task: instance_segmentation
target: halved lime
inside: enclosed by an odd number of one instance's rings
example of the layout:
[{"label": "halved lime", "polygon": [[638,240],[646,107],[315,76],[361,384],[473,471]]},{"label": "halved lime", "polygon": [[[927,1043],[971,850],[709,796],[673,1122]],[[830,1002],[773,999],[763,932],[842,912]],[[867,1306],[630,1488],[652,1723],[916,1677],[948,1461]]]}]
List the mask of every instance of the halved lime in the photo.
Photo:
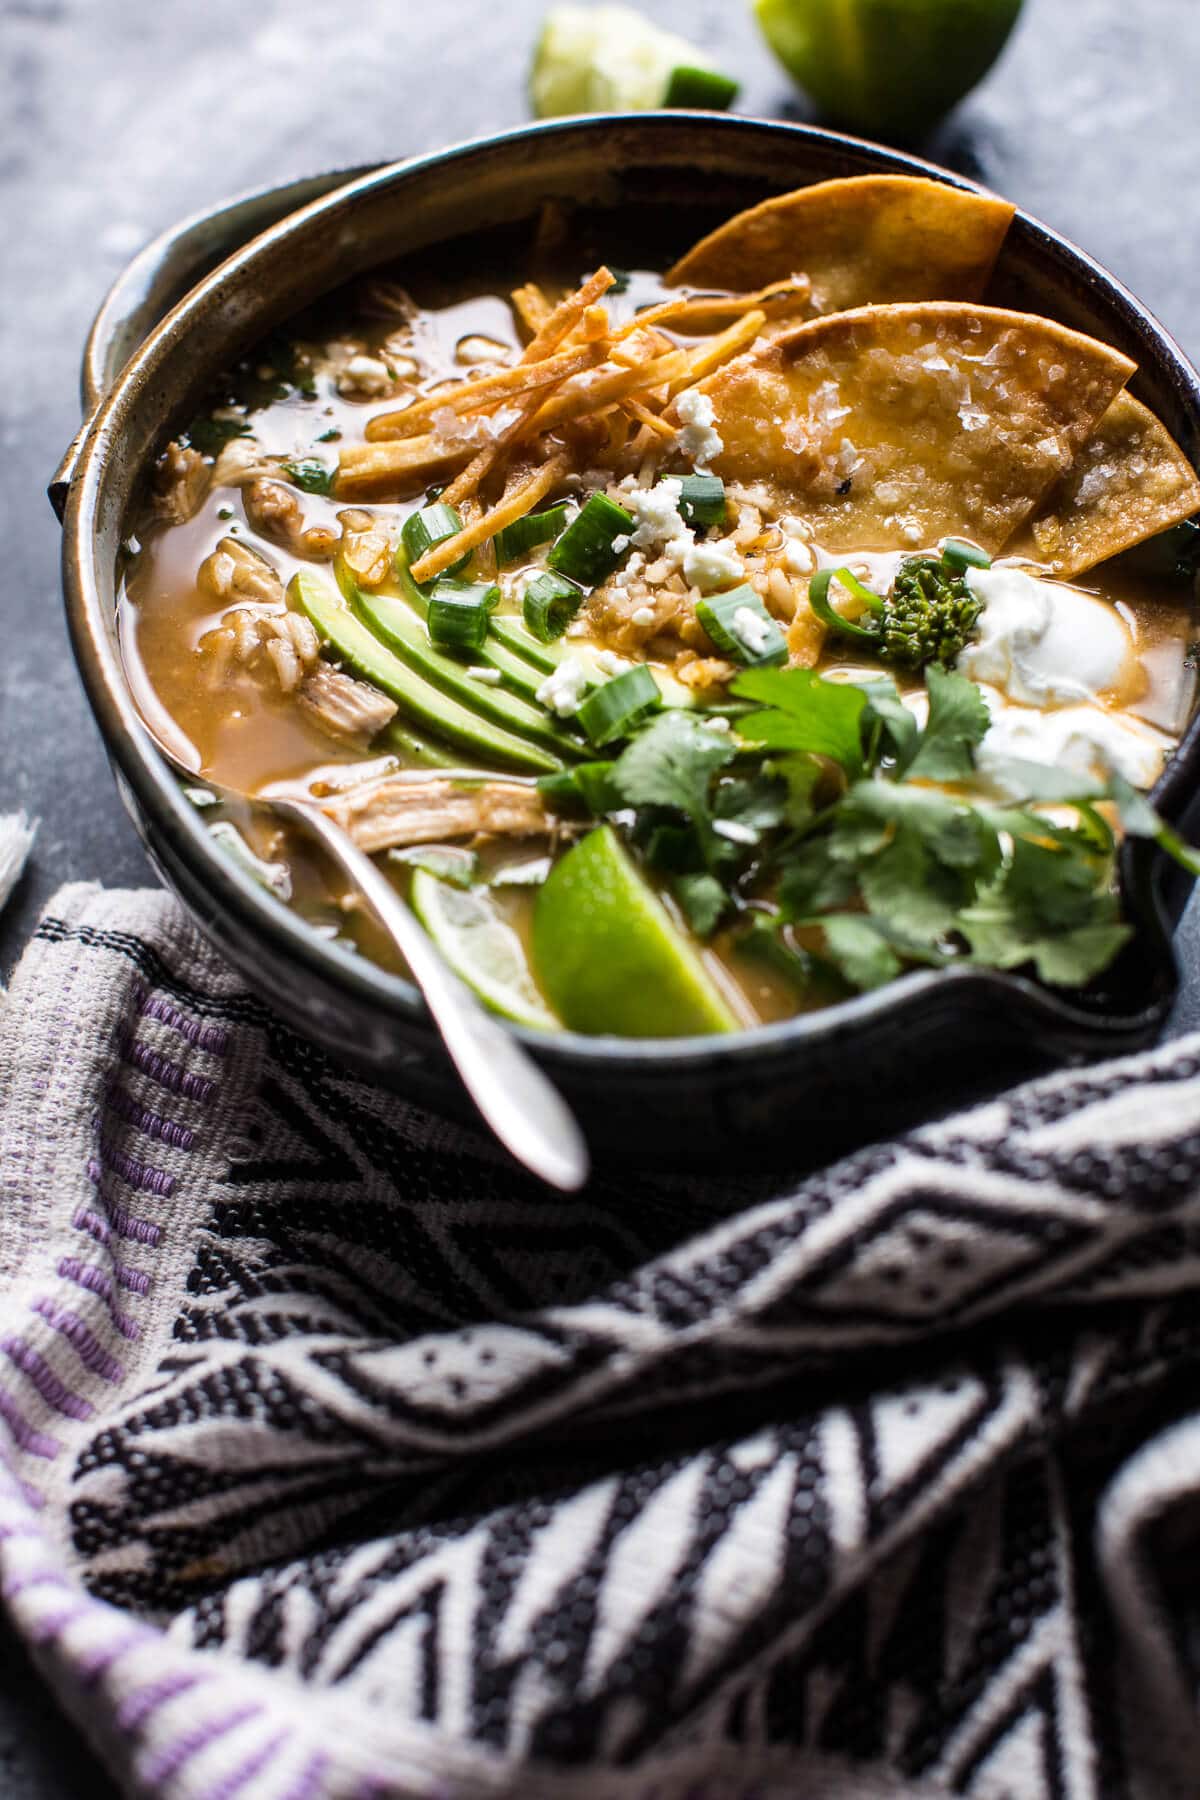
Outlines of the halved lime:
[{"label": "halved lime", "polygon": [[448,965],[474,990],[490,1010],[513,1022],[538,1029],[555,1030],[559,1023],[546,1006],[533,981],[519,936],[500,916],[484,891],[454,887],[423,869],[414,870],[409,896],[414,911]]},{"label": "halved lime", "polygon": [[629,7],[612,4],[587,8],[563,4],[548,11],[535,51],[529,79],[530,100],[538,117],[590,112],[641,110],[674,105],[724,110],[736,96],[738,85],[715,69],[704,54],[684,40],[656,26]]},{"label": "halved lime", "polygon": [[566,1026],[579,1032],[634,1037],[669,1037],[727,1032],[736,1029],[737,1021],[696,951],[674,923],[609,826],[598,827],[557,862],[538,895],[533,914],[532,957],[540,985]]},{"label": "halved lime", "polygon": [[1021,0],[752,0],[753,8],[770,48],[830,121],[849,126],[870,136],[913,141],[923,137],[986,73],[1000,53],[1021,9]]}]

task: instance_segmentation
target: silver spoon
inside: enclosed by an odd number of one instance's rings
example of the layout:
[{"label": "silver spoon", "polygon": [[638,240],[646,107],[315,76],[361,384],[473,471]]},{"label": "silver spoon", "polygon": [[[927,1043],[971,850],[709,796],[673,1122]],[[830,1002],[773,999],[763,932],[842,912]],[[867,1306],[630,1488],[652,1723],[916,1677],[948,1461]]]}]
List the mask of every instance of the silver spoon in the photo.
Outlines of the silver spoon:
[{"label": "silver spoon", "polygon": [[372,910],[402,956],[423,997],[466,1090],[494,1135],[524,1167],[547,1183],[565,1192],[580,1189],[589,1174],[589,1156],[581,1129],[559,1093],[515,1037],[487,1013],[470,989],[450,970],[405,902],[349,834],[312,802],[279,797],[250,797],[190,771],[148,725],[147,733],[171,767],[191,783],[199,781],[215,793],[265,809],[312,836]]}]

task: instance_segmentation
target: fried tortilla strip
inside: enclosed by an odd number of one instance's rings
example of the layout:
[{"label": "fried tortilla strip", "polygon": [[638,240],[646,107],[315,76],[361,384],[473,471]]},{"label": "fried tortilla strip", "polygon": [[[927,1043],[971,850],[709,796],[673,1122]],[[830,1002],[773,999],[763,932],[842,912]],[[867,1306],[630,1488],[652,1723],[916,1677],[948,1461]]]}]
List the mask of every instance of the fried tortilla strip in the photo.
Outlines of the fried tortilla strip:
[{"label": "fried tortilla strip", "polygon": [[530,282],[512,291],[510,298],[513,310],[520,326],[533,338],[551,316],[552,307],[539,285]]},{"label": "fried tortilla strip", "polygon": [[375,415],[366,422],[365,437],[371,441],[404,439],[417,435],[442,410],[457,414],[488,411],[496,405],[521,397],[540,388],[552,386],[595,366],[603,358],[604,348],[601,342],[591,342],[585,346],[535,363],[523,361],[499,373],[438,388],[403,409]]},{"label": "fried tortilla strip", "polygon": [[569,420],[593,414],[632,393],[652,390],[679,377],[691,383],[689,352],[682,350],[674,350],[632,368],[602,368],[594,375],[579,378],[562,393],[547,401],[533,418],[531,431],[538,434]]},{"label": "fried tortilla strip", "polygon": [[759,309],[768,317],[777,317],[799,310],[807,310],[810,286],[803,277],[788,277],[756,291],[682,298],[666,301],[643,311],[612,333],[612,342],[617,345],[638,331],[662,325],[685,334],[712,328],[723,320],[753,309]]},{"label": "fried tortilla strip", "polygon": [[552,354],[583,321],[586,314],[615,283],[615,277],[610,269],[602,265],[579,288],[559,302],[524,351],[522,361],[528,363],[540,361]]},{"label": "fried tortilla strip", "polygon": [[368,501],[394,498],[403,490],[417,485],[420,478],[426,478],[462,462],[472,454],[470,443],[450,444],[435,433],[391,442],[347,444],[339,450],[339,464],[334,491],[338,499]]},{"label": "fried tortilla strip", "polygon": [[361,783],[325,800],[321,809],[352,836],[355,843],[369,855],[393,847],[479,836],[533,837],[548,834],[552,826],[535,786],[497,779],[467,785],[441,776],[415,780],[393,775]]},{"label": "fried tortilla strip", "polygon": [[565,454],[553,457],[537,469],[526,472],[513,482],[499,503],[449,538],[436,545],[411,566],[412,578],[420,584],[431,580],[460,557],[525,515],[562,480],[570,463]]},{"label": "fried tortilla strip", "polygon": [[1115,350],[1051,321],[1009,311],[945,302],[869,307],[803,324],[728,364],[699,385],[711,398],[724,449],[712,467],[727,478],[772,484],[788,509],[803,519],[812,540],[831,550],[901,548],[930,544],[959,531],[994,553],[1001,549],[1068,467],[1136,366]]},{"label": "fried tortilla strip", "polygon": [[666,284],[743,290],[803,274],[811,285],[811,297],[797,306],[807,316],[906,300],[974,300],[982,296],[1015,208],[1009,203],[921,177],[871,175],[823,182],[772,199],[736,216],[701,241],[667,272]]},{"label": "fried tortilla strip", "polygon": [[1113,401],[1067,473],[1053,489],[1010,551],[1042,562],[1056,577],[1070,578],[1200,512],[1200,483],[1189,461],[1156,415],[1125,391]]}]

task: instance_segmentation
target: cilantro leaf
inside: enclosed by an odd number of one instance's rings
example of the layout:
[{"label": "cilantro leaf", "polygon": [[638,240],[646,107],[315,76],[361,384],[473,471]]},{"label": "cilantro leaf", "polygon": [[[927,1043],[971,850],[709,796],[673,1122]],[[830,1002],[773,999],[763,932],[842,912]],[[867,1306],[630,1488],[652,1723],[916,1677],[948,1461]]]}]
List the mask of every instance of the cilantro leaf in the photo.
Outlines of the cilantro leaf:
[{"label": "cilantro leaf", "polygon": [[742,740],[772,749],[806,751],[830,757],[854,777],[863,767],[861,721],[868,697],[854,684],[828,681],[806,669],[753,668],[738,674],[730,689],[738,697],[762,702],[764,709],[742,717],[735,727]]},{"label": "cilantro leaf", "polygon": [[711,936],[728,906],[728,897],[719,880],[708,872],[680,874],[672,884],[672,890],[692,930],[700,937],[706,939]]},{"label": "cilantro leaf", "polygon": [[899,957],[875,924],[866,917],[849,913],[833,915],[820,921],[824,935],[826,955],[847,982],[859,990],[868,990],[884,985],[901,973],[902,965]]},{"label": "cilantro leaf", "polygon": [[217,456],[225,444],[234,439],[252,436],[251,429],[247,421],[241,417],[220,418],[201,415],[192,420],[185,435],[191,447],[204,456]]},{"label": "cilantro leaf", "polygon": [[1052,985],[1082,986],[1107,967],[1132,934],[1130,926],[1102,917],[1065,931],[1045,930],[1039,933],[1021,914],[1005,891],[1006,883],[1001,879],[961,912],[958,927],[970,946],[972,960],[983,965],[1012,970],[1031,962],[1041,978]]},{"label": "cilantro leaf", "polygon": [[1162,820],[1146,798],[1117,773],[1112,772],[1108,791],[1118,808],[1122,826],[1128,835],[1149,838],[1156,842],[1162,850],[1193,876],[1200,876],[1200,853],[1181,839],[1177,833]]},{"label": "cilantro leaf", "polygon": [[712,776],[734,759],[737,750],[730,733],[716,733],[686,711],[671,709],[661,713],[635,737],[613,764],[608,777],[623,801],[633,806],[658,805],[675,807],[692,818],[709,816],[708,792]]},{"label": "cilantro leaf", "polygon": [[727,777],[719,782],[713,796],[712,810],[715,818],[755,832],[758,836],[785,823],[789,800],[787,784],[764,769],[752,775]]},{"label": "cilantro leaf", "polygon": [[713,832],[709,791],[713,776],[732,761],[738,752],[730,734],[714,732],[691,714],[675,709],[661,713],[634,738],[609,769],[609,780],[619,799],[636,808],[662,806],[682,812],[695,828],[706,862],[714,862],[724,854],[724,843]]},{"label": "cilantro leaf", "polygon": [[906,771],[916,751],[920,730],[916,717],[904,703],[894,681],[886,678],[863,684],[862,689],[868,700],[862,716],[862,734],[869,748],[868,763],[874,769],[884,755],[893,760],[898,778]]},{"label": "cilantro leaf", "polygon": [[282,466],[282,471],[288,480],[305,492],[320,495],[331,494],[335,471],[315,458],[305,458],[292,462],[285,462]]},{"label": "cilantro leaf", "polygon": [[974,750],[982,741],[990,726],[990,714],[978,687],[964,677],[931,664],[926,671],[926,683],[929,701],[928,719],[915,752],[904,768],[906,778],[939,781],[960,781],[969,778],[974,769]]},{"label": "cilantro leaf", "polygon": [[1008,794],[1014,799],[1043,804],[1067,804],[1104,797],[1106,790],[1105,785],[1085,774],[1065,768],[1014,757],[995,757],[988,755],[985,767],[978,771],[985,776],[988,785]]},{"label": "cilantro leaf", "polygon": [[918,944],[930,945],[954,930],[960,909],[972,899],[979,880],[1000,863],[999,836],[974,809],[938,791],[877,780],[857,782],[837,809],[829,847],[833,858],[853,868],[871,915]]},{"label": "cilantro leaf", "polygon": [[857,878],[852,868],[833,857],[829,836],[812,837],[799,845],[785,863],[779,886],[779,901],[784,917],[795,920],[836,910],[849,904],[857,892]]}]

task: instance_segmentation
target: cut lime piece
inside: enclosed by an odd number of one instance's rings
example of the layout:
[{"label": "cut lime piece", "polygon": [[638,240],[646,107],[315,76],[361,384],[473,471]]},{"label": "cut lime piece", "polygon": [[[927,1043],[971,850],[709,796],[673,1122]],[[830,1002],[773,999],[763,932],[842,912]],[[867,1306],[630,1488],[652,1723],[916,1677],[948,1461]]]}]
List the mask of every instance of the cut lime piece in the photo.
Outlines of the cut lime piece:
[{"label": "cut lime piece", "polygon": [[908,141],[919,139],[984,76],[1000,53],[1020,12],[1021,0],[751,0],[766,41],[789,73],[805,89],[827,119],[869,134]]},{"label": "cut lime piece", "polygon": [[580,1032],[631,1037],[670,1037],[729,1032],[737,1028],[737,1020],[705,968],[702,959],[674,923],[609,826],[601,826],[562,856],[540,891],[533,911],[532,958],[544,993],[569,1028]]},{"label": "cut lime piece", "polygon": [[519,936],[500,916],[484,892],[472,889],[464,890],[444,882],[424,869],[414,870],[409,896],[414,911],[447,964],[480,998],[490,1010],[511,1021],[536,1029],[555,1030],[559,1023],[546,1006],[531,977]]},{"label": "cut lime piece", "polygon": [[574,113],[648,110],[672,104],[722,110],[737,96],[737,84],[714,68],[703,53],[683,39],[656,26],[632,9],[621,5],[582,6],[564,5],[549,10],[535,52],[528,83],[533,110],[539,118]]}]

